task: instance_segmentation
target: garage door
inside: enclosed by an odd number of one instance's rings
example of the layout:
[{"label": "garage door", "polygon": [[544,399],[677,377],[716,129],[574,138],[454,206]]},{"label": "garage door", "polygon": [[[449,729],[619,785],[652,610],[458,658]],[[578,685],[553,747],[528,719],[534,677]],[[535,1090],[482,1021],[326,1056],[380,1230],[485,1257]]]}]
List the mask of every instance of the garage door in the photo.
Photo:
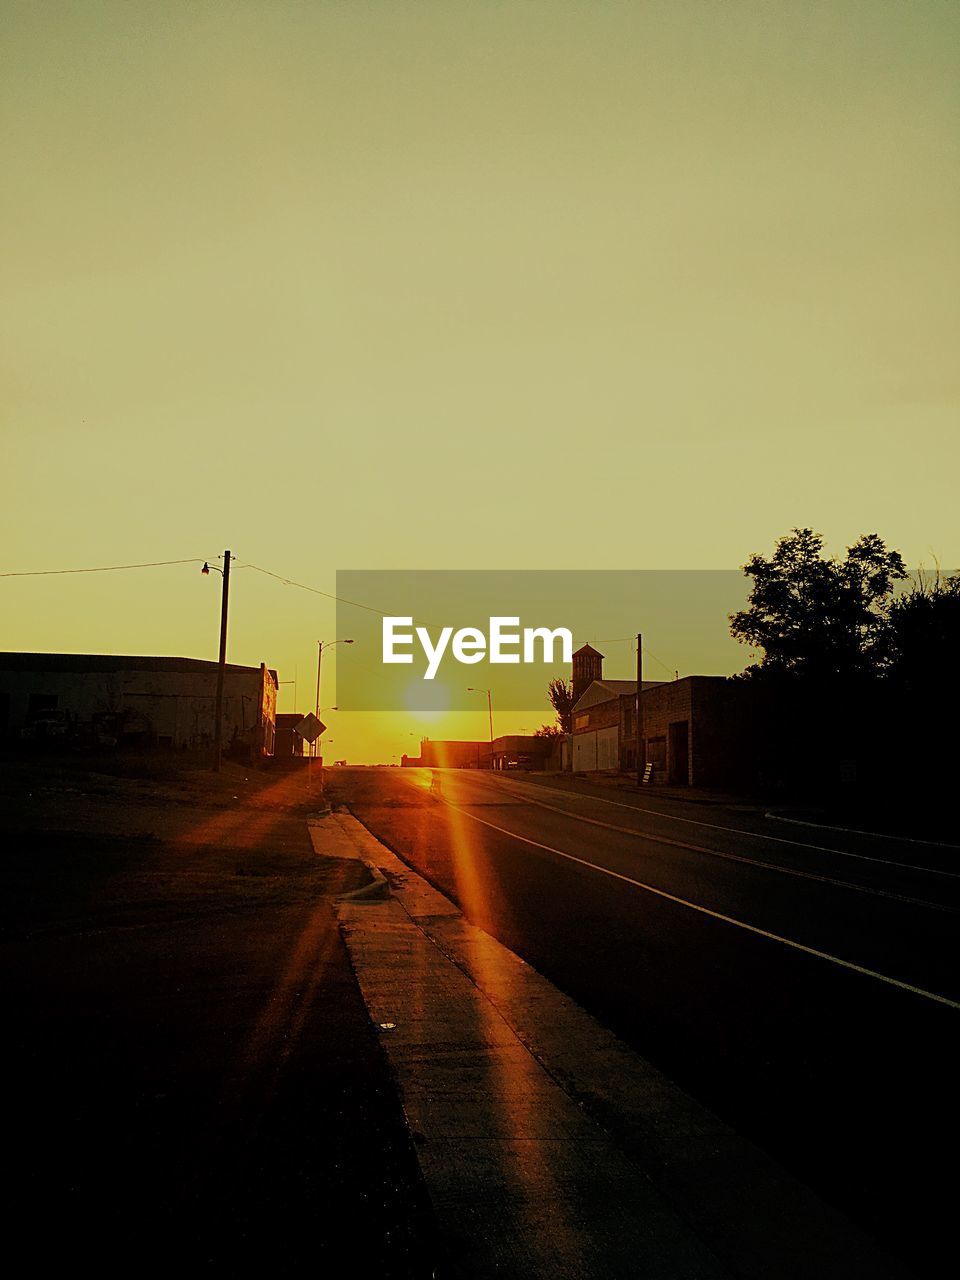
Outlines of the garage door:
[{"label": "garage door", "polygon": [[597,731],[597,770],[615,770],[619,767],[618,750],[618,729],[616,725]]}]

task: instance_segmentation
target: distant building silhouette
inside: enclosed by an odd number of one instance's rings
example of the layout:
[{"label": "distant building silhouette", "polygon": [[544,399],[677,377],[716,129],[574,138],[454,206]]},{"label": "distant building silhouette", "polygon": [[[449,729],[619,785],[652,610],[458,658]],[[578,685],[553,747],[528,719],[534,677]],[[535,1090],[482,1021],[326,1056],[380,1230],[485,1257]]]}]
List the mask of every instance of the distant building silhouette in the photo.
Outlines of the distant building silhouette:
[{"label": "distant building silhouette", "polygon": [[420,756],[412,757],[405,754],[401,757],[401,767],[433,767],[504,770],[525,769],[536,770],[545,769],[555,745],[553,740],[530,735],[503,735],[492,741],[444,740],[435,741],[425,738],[421,741]]}]

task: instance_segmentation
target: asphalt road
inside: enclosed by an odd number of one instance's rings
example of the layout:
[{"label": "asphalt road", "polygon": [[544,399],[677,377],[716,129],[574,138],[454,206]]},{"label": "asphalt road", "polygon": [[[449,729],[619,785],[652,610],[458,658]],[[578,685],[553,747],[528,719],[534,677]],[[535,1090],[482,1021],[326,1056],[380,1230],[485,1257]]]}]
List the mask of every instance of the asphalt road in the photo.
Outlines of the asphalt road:
[{"label": "asphalt road", "polygon": [[957,1149],[958,1029],[960,1025],[960,968],[957,964],[960,851],[778,823],[751,809],[668,800],[650,794],[585,786],[576,790],[525,779],[459,771],[360,769],[328,774],[337,793],[377,837],[459,902],[470,918],[515,950],[661,1068],[893,1248],[921,1275],[933,1274],[937,1252],[947,1246],[955,1204],[950,1164]]}]

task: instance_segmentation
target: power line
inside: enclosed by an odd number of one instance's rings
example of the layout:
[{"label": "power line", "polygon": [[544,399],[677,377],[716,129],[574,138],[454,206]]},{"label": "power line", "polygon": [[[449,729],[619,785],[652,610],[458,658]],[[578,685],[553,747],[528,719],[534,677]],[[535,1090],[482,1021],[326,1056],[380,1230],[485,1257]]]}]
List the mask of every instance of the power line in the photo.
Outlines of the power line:
[{"label": "power line", "polygon": [[[34,571],[12,571],[0,573],[0,577],[7,578],[97,573],[196,563],[208,563],[211,558],[192,557],[192,558],[143,563]],[[382,617],[394,616],[386,612],[365,604],[351,600],[291,579],[285,576],[248,562],[236,560],[234,564],[238,567],[250,568],[280,582],[334,601],[372,612]]]},{"label": "power line", "polygon": [[0,577],[6,578],[62,575],[107,572],[196,563],[203,563],[202,559],[198,557],[184,559],[132,564],[101,566],[84,568],[56,569],[37,571],[13,571],[0,573]]},{"label": "power line", "polygon": [[646,655],[652,658],[665,670],[672,675],[677,675],[678,673],[676,668],[671,668],[665,663],[658,656],[654,654],[644,646],[643,651]]},{"label": "power line", "polygon": [[[44,576],[55,576],[119,571],[208,562],[197,556],[184,559],[117,565],[31,571],[13,571],[0,573],[0,578],[14,578]],[[381,617],[395,616],[373,606],[354,601],[292,579],[252,563],[238,560],[234,562],[237,567],[249,568],[282,583],[333,601],[372,612]],[[597,640],[598,645],[633,641],[635,637],[627,636]],[[674,670],[645,647],[643,651],[668,672]]]},{"label": "power line", "polygon": [[251,563],[239,561],[238,566],[246,568],[250,568],[283,583],[328,599],[372,612],[382,617],[396,616],[371,606],[344,598],[337,595],[293,580]]},{"label": "power line", "polygon": [[[671,668],[660,658],[645,646],[643,646],[643,653],[654,660],[666,671],[672,675],[676,675],[676,668]],[[636,642],[636,636],[627,636],[623,637],[599,639],[592,643],[607,645],[617,643]]]}]

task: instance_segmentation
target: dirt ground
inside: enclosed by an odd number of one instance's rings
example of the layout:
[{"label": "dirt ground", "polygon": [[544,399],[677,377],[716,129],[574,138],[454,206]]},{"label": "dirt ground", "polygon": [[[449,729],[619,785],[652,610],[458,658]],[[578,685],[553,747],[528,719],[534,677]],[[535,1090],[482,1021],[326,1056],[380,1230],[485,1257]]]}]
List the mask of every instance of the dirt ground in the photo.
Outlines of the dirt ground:
[{"label": "dirt ground", "polygon": [[0,831],[3,835],[2,945],[8,979],[8,1060],[12,1075],[10,1132],[14,1196],[9,1208],[34,1266],[84,1261],[110,1273],[150,1263],[189,1264],[216,1272],[254,1264],[332,1266],[345,1255],[359,1275],[430,1276],[435,1265],[430,1214],[396,1093],[336,927],[330,898],[364,881],[359,864],[316,859],[303,820],[319,800],[303,771],[183,771],[149,761],[89,766],[88,761],[7,760],[0,763]]}]

